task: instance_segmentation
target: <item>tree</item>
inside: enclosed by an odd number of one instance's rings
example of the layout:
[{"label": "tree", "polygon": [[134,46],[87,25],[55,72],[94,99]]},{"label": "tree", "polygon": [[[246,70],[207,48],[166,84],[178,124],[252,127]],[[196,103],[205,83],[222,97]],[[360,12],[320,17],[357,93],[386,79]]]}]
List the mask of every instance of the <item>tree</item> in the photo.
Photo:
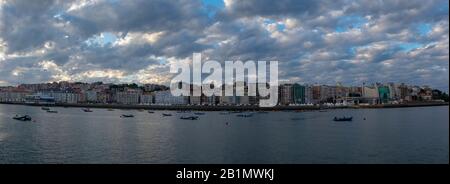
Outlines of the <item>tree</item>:
[{"label": "tree", "polygon": [[435,100],[444,100],[445,102],[449,102],[449,96],[448,94],[437,89],[433,89],[435,90],[432,90],[432,98]]}]

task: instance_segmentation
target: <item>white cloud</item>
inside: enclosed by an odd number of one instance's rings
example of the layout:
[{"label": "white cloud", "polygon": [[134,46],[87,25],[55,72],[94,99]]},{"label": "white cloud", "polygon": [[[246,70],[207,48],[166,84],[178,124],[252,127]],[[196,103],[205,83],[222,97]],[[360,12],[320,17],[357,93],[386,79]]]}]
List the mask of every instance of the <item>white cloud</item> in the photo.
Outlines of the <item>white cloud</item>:
[{"label": "white cloud", "polygon": [[153,44],[157,42],[164,34],[163,30],[159,32],[145,33],[141,32],[137,32],[127,33],[127,35],[123,38],[118,39],[114,44],[114,45],[119,46],[124,46],[132,44]]},{"label": "white cloud", "polygon": [[71,3],[71,4],[67,10],[67,12],[76,11],[81,9],[87,6],[91,6],[104,0],[78,0]]},{"label": "white cloud", "polygon": [[[448,5],[445,0],[438,0],[426,2],[405,0],[397,1],[341,1],[333,2],[316,0],[312,1],[279,0],[271,1],[247,0],[243,2],[232,0],[224,0],[225,8],[218,11],[215,17],[207,17],[206,12],[193,8],[201,6],[201,1],[172,0],[174,1],[158,0],[113,1],[105,0],[83,0],[74,2],[70,1],[27,2],[11,1],[9,6],[0,6],[0,9],[9,8],[15,11],[1,11],[0,16],[0,77],[4,84],[14,84],[22,82],[42,82],[65,79],[86,81],[105,80],[112,82],[149,82],[162,83],[169,80],[168,64],[175,62],[190,62],[186,58],[192,57],[192,52],[202,52],[206,58],[222,61],[229,59],[272,59],[280,61],[280,78],[296,80],[312,83],[324,83],[340,80],[345,83],[372,82],[394,79],[401,82],[422,83],[448,88],[448,26],[448,11],[439,10],[440,5]],[[83,44],[89,37],[110,42],[109,47]],[[418,35],[417,24],[426,24],[432,26],[427,35]],[[398,46],[404,43],[417,43],[416,49],[403,50]],[[421,70],[430,72],[411,77],[411,73]],[[364,20],[353,25],[351,17]],[[105,33],[111,33],[113,38],[105,38]],[[351,18],[346,23],[341,23],[344,18]],[[4,4],[5,0],[0,0],[0,4]]]},{"label": "white cloud", "polygon": [[52,80],[55,81],[71,81],[71,77],[68,74],[63,68],[59,66],[53,61],[47,60],[45,60],[38,63],[38,65],[46,72],[52,73],[51,74]]}]

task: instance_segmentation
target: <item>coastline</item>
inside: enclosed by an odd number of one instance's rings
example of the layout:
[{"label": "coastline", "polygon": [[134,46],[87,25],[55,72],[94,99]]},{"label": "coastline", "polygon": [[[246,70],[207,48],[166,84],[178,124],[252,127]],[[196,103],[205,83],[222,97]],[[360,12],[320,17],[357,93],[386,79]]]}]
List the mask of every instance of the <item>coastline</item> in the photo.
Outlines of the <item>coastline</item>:
[{"label": "coastline", "polygon": [[[270,107],[248,106],[206,106],[200,105],[196,106],[178,105],[136,105],[114,104],[68,104],[60,103],[44,106],[68,107],[85,108],[101,108],[110,109],[108,108],[117,109],[133,109],[156,110],[185,110],[208,111],[286,111],[284,110],[301,111],[317,110],[326,109],[348,109],[346,108],[355,109],[380,108],[402,108],[415,107],[438,106],[447,106],[450,104],[447,102],[415,102],[417,103],[397,104],[386,104],[364,105],[340,106],[325,106],[321,105],[309,106],[280,106]],[[35,106],[43,106],[45,105],[39,104],[32,104],[12,102],[0,102],[0,104],[22,105]]]}]

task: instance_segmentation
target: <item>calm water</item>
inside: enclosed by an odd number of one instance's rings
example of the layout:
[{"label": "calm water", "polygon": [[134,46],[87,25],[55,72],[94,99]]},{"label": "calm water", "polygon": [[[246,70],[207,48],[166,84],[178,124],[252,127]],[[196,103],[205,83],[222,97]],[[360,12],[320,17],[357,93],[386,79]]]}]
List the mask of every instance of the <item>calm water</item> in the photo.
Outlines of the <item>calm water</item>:
[{"label": "calm water", "polygon": [[[267,114],[257,114],[249,118],[236,117],[236,114],[222,115],[217,112],[208,112],[196,121],[180,120],[179,117],[186,114],[171,113],[175,116],[162,118],[163,111],[156,111],[152,114],[135,110],[122,110],[108,111],[104,109],[96,109],[91,113],[82,112],[80,108],[52,108],[60,112],[56,114],[47,113],[38,107],[9,105],[0,105],[0,163],[449,163],[449,106],[391,109],[331,110],[327,112],[271,112]],[[22,122],[11,119],[16,114],[30,114],[37,122]],[[354,122],[331,122],[333,116],[354,116]],[[134,114],[136,118],[120,118],[120,114]]]}]

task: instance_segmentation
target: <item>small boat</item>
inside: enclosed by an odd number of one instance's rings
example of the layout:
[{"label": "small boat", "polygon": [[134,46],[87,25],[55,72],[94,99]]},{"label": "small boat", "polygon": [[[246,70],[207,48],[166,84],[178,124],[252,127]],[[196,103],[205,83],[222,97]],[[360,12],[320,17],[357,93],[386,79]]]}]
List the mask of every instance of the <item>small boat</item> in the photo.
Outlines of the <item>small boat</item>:
[{"label": "small boat", "polygon": [[162,113],[163,116],[172,116],[172,114],[166,113]]},{"label": "small boat", "polygon": [[51,109],[48,107],[41,107],[41,110],[44,110],[47,111]]},{"label": "small boat", "polygon": [[148,113],[154,113],[154,111],[148,111]]},{"label": "small boat", "polygon": [[120,116],[123,118],[130,118],[135,116],[131,114],[130,114],[124,114]]},{"label": "small boat", "polygon": [[198,112],[193,114],[197,115],[205,115],[205,113],[203,112]]},{"label": "small boat", "polygon": [[108,111],[114,111],[114,109],[110,108],[109,107]]},{"label": "small boat", "polygon": [[21,121],[30,121],[33,119],[28,115],[21,116],[15,115],[17,116],[13,117],[13,119]]},{"label": "small boat", "polygon": [[54,110],[47,110],[48,113],[58,113],[58,111]]},{"label": "small boat", "polygon": [[198,118],[198,116],[186,116],[188,117],[183,116],[181,117],[180,118],[180,119],[187,120],[197,120]]},{"label": "small boat", "polygon": [[319,112],[327,112],[327,110],[319,110]]},{"label": "small boat", "polygon": [[251,117],[254,115],[252,114],[238,114],[237,117]]},{"label": "small boat", "polygon": [[345,117],[345,116],[341,118],[335,117],[334,117],[333,121],[352,121],[352,118],[354,117]]},{"label": "small boat", "polygon": [[81,110],[85,111],[83,112],[94,112],[88,108],[86,108]]}]

